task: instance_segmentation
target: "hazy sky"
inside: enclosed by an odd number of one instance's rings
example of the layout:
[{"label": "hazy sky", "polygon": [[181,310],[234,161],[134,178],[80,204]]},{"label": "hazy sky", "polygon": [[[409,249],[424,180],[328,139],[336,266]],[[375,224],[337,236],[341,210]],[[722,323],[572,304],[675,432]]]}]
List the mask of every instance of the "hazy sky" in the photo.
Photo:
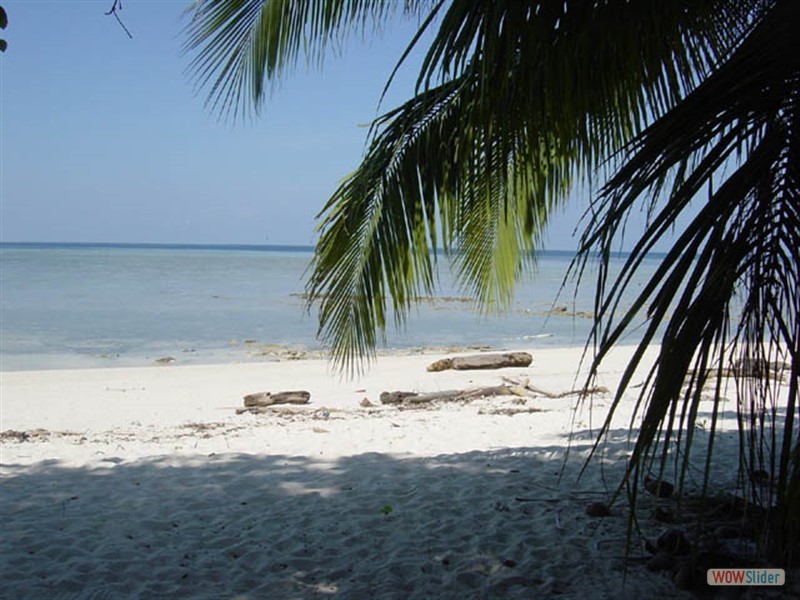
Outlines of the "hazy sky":
[{"label": "hazy sky", "polygon": [[[307,69],[303,63],[275,92],[260,119],[236,124],[221,122],[204,106],[204,92],[196,94],[184,71],[189,59],[181,55],[184,0],[125,0],[120,17],[135,37],[130,40],[112,17],[104,15],[113,0],[0,0],[9,15],[9,27],[2,33],[9,45],[0,62],[0,241],[150,242],[159,243],[313,244],[315,216],[342,178],[355,168],[364,150],[366,128],[362,126],[376,116],[381,89],[416,27],[414,23],[399,24],[372,41],[353,39],[339,58],[329,57],[322,70]],[[549,227],[547,248],[573,249],[572,231],[583,204],[574,201]],[[405,69],[382,107],[389,109],[410,92],[416,71]]]}]

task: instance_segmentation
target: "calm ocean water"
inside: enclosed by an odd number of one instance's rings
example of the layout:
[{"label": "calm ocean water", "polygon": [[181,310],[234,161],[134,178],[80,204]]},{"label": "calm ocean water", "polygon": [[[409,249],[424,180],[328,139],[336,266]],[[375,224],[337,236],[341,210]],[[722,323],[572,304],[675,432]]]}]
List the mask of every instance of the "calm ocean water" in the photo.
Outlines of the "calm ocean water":
[{"label": "calm ocean water", "polygon": [[[152,365],[158,358],[171,357],[179,364],[275,360],[276,356],[320,350],[316,335],[316,315],[305,313],[303,274],[313,254],[309,247],[184,246],[57,244],[20,244],[0,243],[0,370]],[[485,317],[476,312],[444,269],[436,298],[414,310],[404,331],[389,330],[387,349],[486,345],[496,348],[583,345],[593,321],[584,314],[592,311],[592,281],[589,275],[575,299],[572,284],[557,298],[558,291],[572,256],[570,252],[546,252],[541,255],[536,272],[518,288],[514,304],[504,314]],[[642,275],[652,272],[659,260],[650,260]],[[554,302],[563,309],[548,316]]]}]

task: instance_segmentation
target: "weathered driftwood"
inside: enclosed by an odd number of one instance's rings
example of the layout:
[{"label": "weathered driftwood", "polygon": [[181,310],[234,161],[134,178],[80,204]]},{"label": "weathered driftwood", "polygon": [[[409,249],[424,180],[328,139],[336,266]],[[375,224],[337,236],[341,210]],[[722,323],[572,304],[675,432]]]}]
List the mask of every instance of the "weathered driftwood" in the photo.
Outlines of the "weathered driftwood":
[{"label": "weathered driftwood", "polygon": [[503,380],[510,384],[512,389],[522,389],[532,393],[541,395],[552,399],[556,399],[576,395],[584,396],[596,393],[609,393],[608,387],[600,386],[592,387],[555,393],[544,390],[531,385],[528,379],[520,381],[504,377]]},{"label": "weathered driftwood", "polygon": [[502,395],[517,395],[507,385],[477,388],[465,390],[447,390],[423,394],[412,392],[397,391],[381,393],[380,400],[382,404],[393,405],[418,405],[436,402],[461,402]]},{"label": "weathered driftwood", "polygon": [[265,392],[250,394],[244,396],[244,407],[264,407],[276,404],[307,404],[310,399],[310,393],[306,391],[288,391],[275,393]]},{"label": "weathered driftwood", "polygon": [[571,390],[557,393],[552,393],[529,385],[525,388],[534,393],[539,394],[552,399],[562,398],[575,395],[584,396],[597,393],[607,393],[609,392],[608,388],[601,386],[597,386],[575,390]]},{"label": "weathered driftwood", "polygon": [[427,367],[427,371],[441,371],[450,369],[461,370],[496,369],[510,367],[526,367],[530,365],[532,361],[532,356],[526,352],[512,352],[508,353],[497,353],[481,354],[459,357],[447,358],[436,361]]}]

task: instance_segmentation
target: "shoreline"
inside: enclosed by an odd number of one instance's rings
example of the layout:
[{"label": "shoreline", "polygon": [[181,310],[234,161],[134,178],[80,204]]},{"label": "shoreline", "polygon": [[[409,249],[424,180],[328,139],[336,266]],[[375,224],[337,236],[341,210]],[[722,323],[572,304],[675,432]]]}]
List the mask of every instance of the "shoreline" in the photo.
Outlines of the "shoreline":
[{"label": "shoreline", "polygon": [[[149,351],[88,353],[65,351],[61,353],[51,352],[47,354],[13,353],[0,354],[0,373],[137,368],[160,366],[218,366],[234,364],[260,364],[285,361],[328,360],[330,352],[317,346],[302,343],[264,342],[247,338],[230,340],[224,345],[205,346],[201,344],[164,344]],[[540,333],[522,336],[512,344],[482,343],[457,344],[447,343],[428,345],[409,344],[378,348],[375,355],[376,359],[398,356],[424,355],[439,353],[450,353],[457,354],[505,351],[506,346],[536,344],[536,349],[568,349],[583,348],[585,343],[576,344],[572,343],[563,344],[553,343],[554,333]]]},{"label": "shoreline", "polygon": [[[597,519],[583,513],[589,501],[609,501],[630,449],[627,438],[634,396],[626,397],[599,460],[576,479],[611,397],[600,393],[576,412],[576,397],[506,396],[411,409],[380,405],[380,392],[401,390],[425,392],[497,385],[505,378],[527,379],[538,388],[555,394],[581,387],[584,381],[576,372],[583,348],[534,349],[531,367],[480,371],[427,372],[424,368],[444,354],[378,357],[364,377],[350,381],[330,372],[328,361],[316,359],[236,365],[146,367],[0,373],[0,432],[3,536],[0,557],[2,595],[29,597],[57,592],[75,595],[206,597],[404,597],[583,597],[590,588],[599,597],[684,596],[664,574],[652,573],[634,560],[622,589],[627,508],[617,504],[608,518]],[[302,389],[312,393],[309,405],[263,415],[235,414],[245,394]],[[613,352],[596,383],[614,391],[632,346]]]},{"label": "shoreline", "polygon": [[[214,367],[239,364],[261,364],[286,361],[328,360],[328,351],[315,347],[308,347],[303,344],[267,343],[251,339],[230,340],[226,346],[200,347],[188,345],[179,349],[162,347],[163,352],[94,354],[69,353],[53,354],[50,361],[40,358],[36,366],[6,369],[0,364],[0,373],[33,372],[141,368],[171,366],[199,366]],[[462,353],[493,351],[501,351],[489,344],[478,344],[464,345],[444,344],[429,346],[401,346],[376,350],[376,358],[444,353]],[[14,365],[31,363],[23,353],[2,356]],[[529,336],[533,339],[548,339],[552,334]]]}]

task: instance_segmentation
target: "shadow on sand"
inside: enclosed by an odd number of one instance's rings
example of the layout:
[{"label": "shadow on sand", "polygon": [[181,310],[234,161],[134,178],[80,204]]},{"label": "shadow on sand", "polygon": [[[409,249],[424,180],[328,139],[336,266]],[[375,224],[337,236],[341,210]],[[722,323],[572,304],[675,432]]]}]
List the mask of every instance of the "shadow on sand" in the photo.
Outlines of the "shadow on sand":
[{"label": "shadow on sand", "polygon": [[372,453],[321,461],[305,456],[227,454],[162,456],[132,461],[111,457],[77,469],[50,460],[30,466],[4,464],[1,503],[2,524],[0,596],[10,598],[119,598],[123,597],[224,598],[602,598],[639,597],[643,591],[665,597],[683,597],[667,577],[645,571],[638,543],[631,550],[632,561],[623,582],[628,510],[623,501],[604,519],[588,517],[583,510],[591,501],[608,501],[628,454],[628,430],[612,431],[601,460],[576,481],[590,442],[575,438],[568,463],[564,464],[564,447],[529,447],[424,457],[402,457]]}]

